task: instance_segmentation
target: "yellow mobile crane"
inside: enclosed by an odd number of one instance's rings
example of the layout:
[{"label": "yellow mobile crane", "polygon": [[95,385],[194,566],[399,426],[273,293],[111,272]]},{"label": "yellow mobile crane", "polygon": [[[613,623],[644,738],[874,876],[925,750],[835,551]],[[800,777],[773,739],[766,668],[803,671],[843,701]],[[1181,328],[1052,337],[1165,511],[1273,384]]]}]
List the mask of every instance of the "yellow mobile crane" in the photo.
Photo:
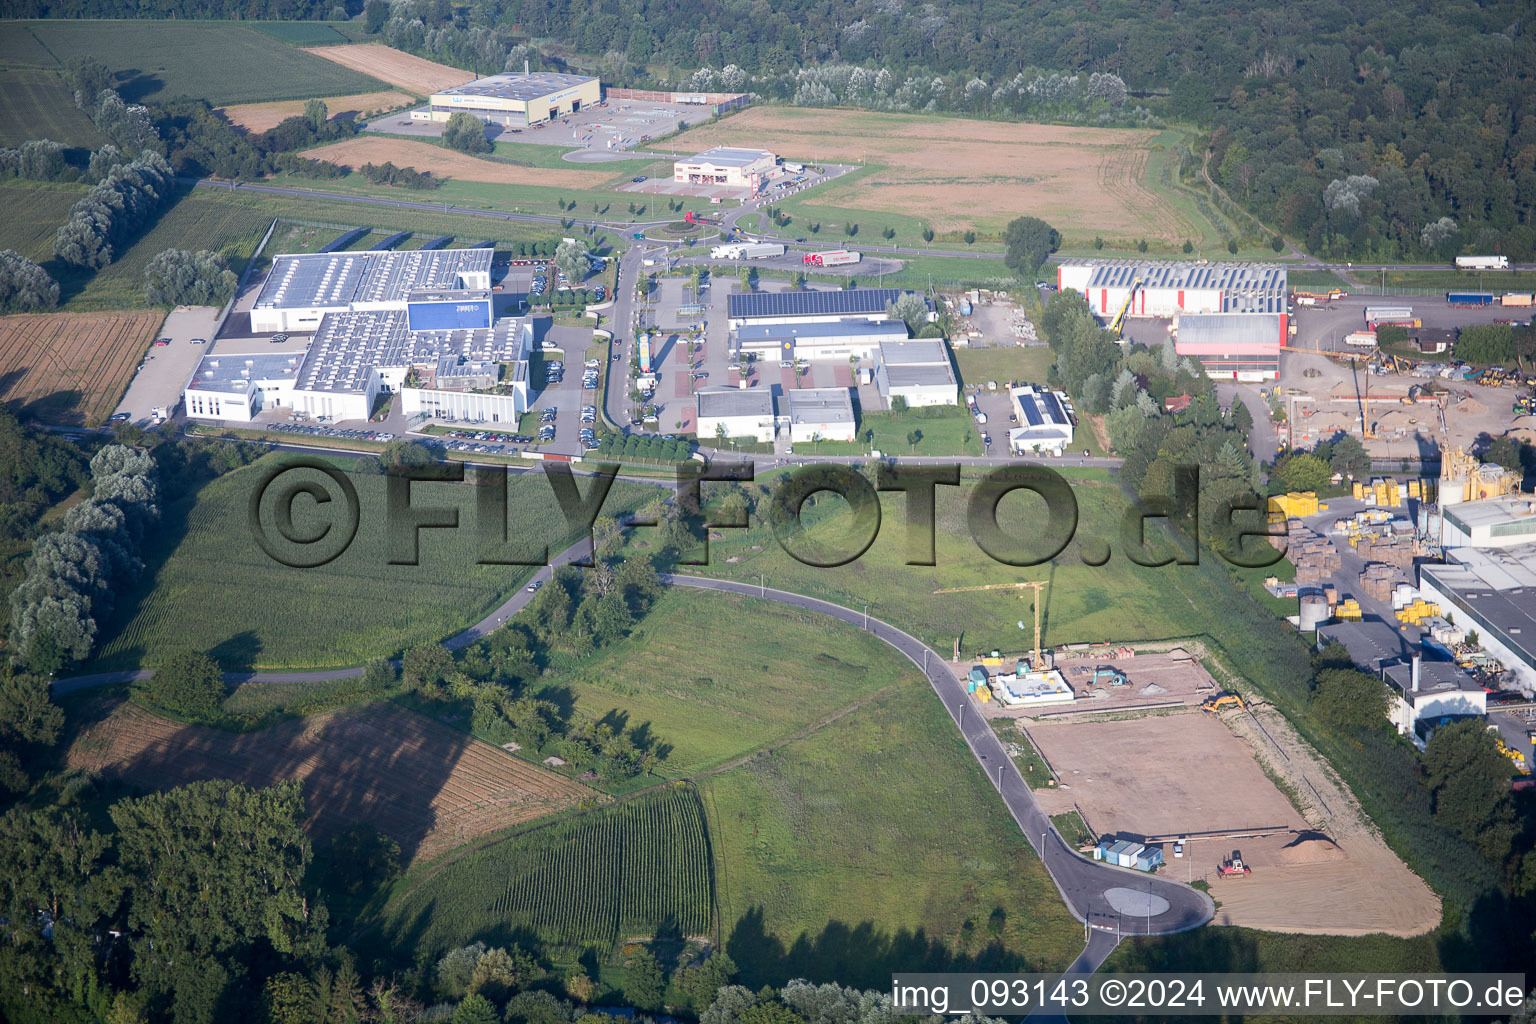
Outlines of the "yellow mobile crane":
[{"label": "yellow mobile crane", "polygon": [[1034,644],[1032,662],[1036,669],[1043,671],[1045,667],[1042,655],[1041,643],[1042,639],[1041,617],[1042,601],[1041,596],[1047,584],[1043,581],[1022,581],[1018,582],[934,590],[934,595],[1007,589],[1018,589],[1021,600],[1025,597],[1024,589],[1033,589],[1034,623]]},{"label": "yellow mobile crane", "polygon": [[1142,279],[1138,277],[1133,280],[1128,296],[1110,325],[1109,329],[1119,336],[1123,333],[1124,320],[1142,283]]}]

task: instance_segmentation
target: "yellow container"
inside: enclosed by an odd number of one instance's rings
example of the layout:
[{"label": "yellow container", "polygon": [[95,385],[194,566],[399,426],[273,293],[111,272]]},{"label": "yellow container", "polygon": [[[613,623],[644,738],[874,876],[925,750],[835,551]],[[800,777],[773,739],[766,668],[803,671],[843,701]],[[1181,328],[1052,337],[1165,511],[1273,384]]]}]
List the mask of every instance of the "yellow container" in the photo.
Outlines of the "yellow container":
[{"label": "yellow container", "polygon": [[984,703],[989,702],[991,698],[991,693],[989,689],[986,685],[979,685],[975,692],[979,700]]},{"label": "yellow container", "polygon": [[1364,483],[1358,480],[1353,482],[1353,497],[1358,500],[1363,499],[1364,497]]}]

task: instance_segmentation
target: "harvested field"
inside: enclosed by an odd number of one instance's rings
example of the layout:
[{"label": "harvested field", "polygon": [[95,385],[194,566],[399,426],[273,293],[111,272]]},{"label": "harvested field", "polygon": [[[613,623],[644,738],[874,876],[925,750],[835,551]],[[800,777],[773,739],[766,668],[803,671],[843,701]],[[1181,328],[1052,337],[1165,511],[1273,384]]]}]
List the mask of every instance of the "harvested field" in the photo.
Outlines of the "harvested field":
[{"label": "harvested field", "polygon": [[165,316],[159,310],[78,314],[65,313],[0,316],[0,400],[52,423],[97,424],[108,418]]},{"label": "harvested field", "polygon": [[406,858],[430,859],[477,837],[557,812],[593,795],[586,787],[432,720],[385,702],[282,723],[255,733],[239,734],[177,723],[155,715],[131,702],[121,702],[70,744],[69,766],[109,773],[146,788],[167,788],[206,778],[228,778],[257,787],[296,777],[302,780],[310,832],[319,837],[358,821],[368,821],[397,841]]},{"label": "harvested field", "polygon": [[573,188],[593,188],[611,180],[614,175],[603,171],[586,171],[562,168],[525,167],[485,160],[426,142],[379,136],[362,136],[306,151],[302,156],[339,163],[356,169],[368,163],[380,164],[391,161],[398,166],[406,166],[447,178],[496,184],[562,186]]},{"label": "harvested field", "polygon": [[[1226,715],[1239,736],[1219,717],[1192,712],[1117,721],[1029,724],[1029,735],[1062,780],[1060,788],[1035,791],[1043,807],[1053,815],[1078,808],[1096,832],[1129,837],[1284,829],[1283,833],[1257,838],[1205,838],[1186,843],[1184,859],[1175,859],[1165,843],[1166,873],[1175,879],[1206,878],[1219,905],[1215,923],[1294,933],[1413,936],[1434,929],[1441,919],[1438,898],[1380,839],[1343,789],[1333,786],[1325,766],[1313,764],[1304,778],[1277,771],[1299,789],[1313,781],[1326,794],[1327,812],[1308,801],[1305,817],[1266,775],[1256,757],[1257,744],[1283,745],[1287,757],[1272,759],[1298,766],[1315,757],[1272,709],[1263,708],[1264,731],[1246,713]],[[1217,864],[1236,848],[1254,871],[1246,877],[1218,878]]]},{"label": "harvested field", "polygon": [[[393,90],[323,98],[331,117],[345,116],[351,119],[367,119],[385,111],[397,109],[413,102],[414,97],[407,93]],[[263,132],[274,127],[286,118],[303,115],[305,100],[291,100],[266,103],[247,104],[225,107],[220,110],[231,122],[253,133]]]},{"label": "harvested field", "polygon": [[305,51],[423,96],[474,80],[476,76],[471,73],[411,55],[381,44],[372,43],[305,48]]},{"label": "harvested field", "polygon": [[806,201],[841,208],[921,215],[940,233],[972,228],[998,230],[1016,215],[1031,214],[1058,225],[1071,236],[1176,240],[1199,236],[1197,229],[1143,184],[1152,132],[981,121],[907,114],[755,107],[652,145],[657,148],[692,153],[717,145],[765,148],[793,159],[869,164],[868,171],[817,189]]}]

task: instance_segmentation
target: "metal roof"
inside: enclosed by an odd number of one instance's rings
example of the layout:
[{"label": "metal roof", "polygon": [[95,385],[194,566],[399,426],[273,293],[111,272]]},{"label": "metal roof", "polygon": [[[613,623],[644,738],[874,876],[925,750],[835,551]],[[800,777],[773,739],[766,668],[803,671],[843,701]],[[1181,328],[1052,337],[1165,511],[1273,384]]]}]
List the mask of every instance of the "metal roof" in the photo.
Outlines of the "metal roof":
[{"label": "metal roof", "polygon": [[743,342],[754,341],[773,341],[838,337],[907,336],[907,327],[903,321],[854,319],[830,322],[745,325],[737,329],[738,339]]},{"label": "metal roof", "polygon": [[680,158],[675,162],[687,165],[696,164],[706,164],[719,167],[746,167],[764,160],[775,161],[775,155],[770,151],[728,147],[716,147],[687,158]]},{"label": "metal roof", "polygon": [[886,379],[891,387],[932,386],[944,386],[952,389],[956,387],[957,383],[948,364],[926,364],[907,364],[887,365],[882,369]]},{"label": "metal roof", "polygon": [[1481,619],[1479,625],[1496,632],[1501,643],[1522,653],[1527,664],[1536,667],[1536,545],[1493,549],[1455,548],[1445,553],[1456,562],[1443,565],[1425,564],[1420,566],[1420,577],[1451,599],[1466,616],[1457,618],[1460,625],[1467,616]]},{"label": "metal roof", "polygon": [[488,97],[521,101],[532,101],[581,84],[598,81],[592,77],[545,72],[522,73],[522,72],[498,74],[444,90],[433,95],[458,95]]},{"label": "metal roof", "polygon": [[906,365],[949,364],[949,359],[945,343],[939,339],[919,339],[881,343],[880,356],[882,362],[889,366]]},{"label": "metal roof", "polygon": [[255,303],[255,308],[280,308],[341,307],[350,303],[374,254],[369,252],[332,253],[280,255],[275,257],[273,266],[262,286]]},{"label": "metal roof", "polygon": [[[1442,661],[1429,661],[1421,658],[1420,665],[1418,694],[1422,697],[1437,692],[1456,690],[1483,692],[1483,687],[1471,675],[1452,662]],[[1384,677],[1405,695],[1412,695],[1412,664],[1399,664],[1389,665],[1383,670]]]},{"label": "metal roof", "polygon": [[254,381],[296,380],[302,355],[293,352],[279,353],[266,352],[249,354],[234,353],[202,356],[186,390],[214,392],[245,395]]},{"label": "metal roof", "polygon": [[785,392],[787,410],[785,414],[795,423],[813,422],[818,423],[831,423],[854,422],[851,388],[820,388],[816,389],[796,389]]},{"label": "metal roof", "polygon": [[735,388],[717,387],[699,390],[696,395],[698,418],[720,418],[758,416],[771,418],[775,414],[772,388]]},{"label": "metal roof", "polygon": [[323,308],[343,309],[355,302],[404,302],[412,291],[422,289],[455,289],[461,285],[461,274],[489,275],[494,252],[486,249],[458,250],[367,251],[314,254],[285,254],[274,257],[274,264],[256,300],[255,308]]},{"label": "metal roof", "polygon": [[332,312],[323,316],[302,364],[296,386],[303,391],[358,393],[365,392],[371,371],[380,368],[435,368],[444,357],[461,357],[468,362],[517,362],[523,351],[523,338],[529,322],[525,319],[504,319],[491,328],[410,332],[404,310]]},{"label": "metal roof", "polygon": [[899,289],[856,289],[821,291],[756,292],[730,295],[728,299],[728,316],[733,319],[778,316],[797,316],[881,314],[904,293]]},{"label": "metal roof", "polygon": [[1178,318],[1175,348],[1180,355],[1196,351],[1196,346],[1213,346],[1239,348],[1279,349],[1282,329],[1277,315],[1223,314],[1183,314]]},{"label": "metal roof", "polygon": [[1320,626],[1317,631],[1318,643],[1336,642],[1344,647],[1355,664],[1372,672],[1378,672],[1386,664],[1409,660],[1412,653],[1406,639],[1390,626],[1374,619],[1357,622],[1342,622]]},{"label": "metal roof", "polygon": [[1443,506],[1442,513],[1447,519],[1467,532],[1476,527],[1504,525],[1529,520],[1536,516],[1536,497],[1516,494]]}]

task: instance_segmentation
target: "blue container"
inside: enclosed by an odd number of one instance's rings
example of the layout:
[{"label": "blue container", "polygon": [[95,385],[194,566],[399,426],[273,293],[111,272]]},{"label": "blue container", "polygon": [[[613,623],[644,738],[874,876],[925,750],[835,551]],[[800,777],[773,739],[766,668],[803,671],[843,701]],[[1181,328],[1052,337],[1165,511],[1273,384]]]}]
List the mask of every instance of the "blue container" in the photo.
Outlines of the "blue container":
[{"label": "blue container", "polygon": [[1492,305],[1495,301],[1497,296],[1493,293],[1479,292],[1448,292],[1446,298],[1447,304],[1462,306],[1483,306]]}]

